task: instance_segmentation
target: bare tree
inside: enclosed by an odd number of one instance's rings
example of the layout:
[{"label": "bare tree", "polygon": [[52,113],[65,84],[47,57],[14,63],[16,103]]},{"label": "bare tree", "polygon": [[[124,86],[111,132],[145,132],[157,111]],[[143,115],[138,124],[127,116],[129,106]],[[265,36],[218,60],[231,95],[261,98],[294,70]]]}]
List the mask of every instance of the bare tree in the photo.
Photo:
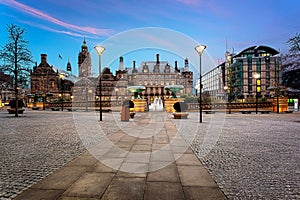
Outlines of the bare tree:
[{"label": "bare tree", "polygon": [[27,32],[22,28],[13,24],[6,25],[6,27],[8,34],[8,40],[6,45],[1,49],[0,54],[0,60],[2,60],[0,67],[1,71],[7,72],[13,77],[16,103],[16,112],[15,116],[18,117],[18,104],[19,96],[18,91],[19,87],[23,88],[28,78],[30,67],[29,67],[32,62],[32,57],[31,52],[28,48],[28,42],[24,38],[24,34]]},{"label": "bare tree", "polygon": [[283,69],[283,83],[287,88],[288,86],[288,91],[292,94],[300,94],[300,66],[300,34],[296,32],[295,36],[292,37],[288,39],[287,44],[289,46],[289,50],[287,54],[283,55],[282,63]]},{"label": "bare tree", "polygon": [[298,68],[300,65],[300,34],[298,33],[293,37],[289,38],[287,42],[286,42],[289,47],[289,49],[288,53],[284,54],[282,59],[283,63],[283,69],[286,70],[293,70],[294,68]]}]

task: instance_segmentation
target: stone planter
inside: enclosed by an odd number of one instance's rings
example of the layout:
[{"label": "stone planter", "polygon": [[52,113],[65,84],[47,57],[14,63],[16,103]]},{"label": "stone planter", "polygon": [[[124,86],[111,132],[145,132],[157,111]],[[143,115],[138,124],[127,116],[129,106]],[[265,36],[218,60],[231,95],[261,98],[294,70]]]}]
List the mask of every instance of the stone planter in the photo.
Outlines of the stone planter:
[{"label": "stone planter", "polygon": [[130,112],[130,118],[133,119],[135,115],[135,112]]},{"label": "stone planter", "polygon": [[189,114],[188,112],[175,112],[173,113],[174,119],[187,119]]},{"label": "stone planter", "polygon": [[[10,108],[6,110],[10,113],[8,114],[16,114],[16,108]],[[18,108],[18,114],[24,114],[22,113],[26,110],[22,108]]]}]

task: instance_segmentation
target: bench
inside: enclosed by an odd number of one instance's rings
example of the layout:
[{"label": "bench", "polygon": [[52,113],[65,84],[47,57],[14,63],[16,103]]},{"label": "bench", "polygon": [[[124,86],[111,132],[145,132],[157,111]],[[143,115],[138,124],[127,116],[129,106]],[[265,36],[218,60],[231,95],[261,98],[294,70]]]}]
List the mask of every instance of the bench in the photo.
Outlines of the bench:
[{"label": "bench", "polygon": [[241,110],[240,112],[243,114],[251,114],[252,111],[248,110]]},{"label": "bench", "polygon": [[286,113],[293,113],[293,110],[285,110],[287,111],[283,111]]},{"label": "bench", "polygon": [[207,114],[212,114],[216,113],[216,111],[210,110],[205,110],[202,112],[205,112]]},{"label": "bench", "polygon": [[259,112],[262,114],[268,114],[272,111],[268,110],[260,110]]}]

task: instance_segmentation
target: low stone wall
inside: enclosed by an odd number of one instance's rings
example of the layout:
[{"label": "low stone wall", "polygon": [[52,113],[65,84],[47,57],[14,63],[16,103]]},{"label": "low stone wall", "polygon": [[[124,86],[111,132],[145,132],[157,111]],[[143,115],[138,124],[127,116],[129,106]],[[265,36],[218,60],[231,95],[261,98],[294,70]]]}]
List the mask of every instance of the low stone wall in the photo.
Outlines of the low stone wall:
[{"label": "low stone wall", "polygon": [[[87,102],[47,102],[46,105],[47,108],[61,107],[68,108],[85,109],[92,109],[99,108],[100,102],[98,101],[89,101]],[[109,101],[102,101],[102,107],[108,108],[106,107],[111,107],[111,102]]]},{"label": "low stone wall", "polygon": [[[256,103],[218,103],[215,103],[211,104],[202,104],[202,109],[205,110],[218,110],[232,109],[247,109],[256,108]],[[272,102],[259,102],[258,105],[259,108],[272,109]],[[199,103],[188,103],[188,111],[198,111],[199,109]]]},{"label": "low stone wall", "polygon": [[[229,109],[230,105],[230,109],[234,110],[245,109],[254,109],[256,108],[256,104],[255,102],[253,103],[220,103],[206,104],[202,104],[202,109],[205,110],[224,110]],[[99,101],[91,101],[87,102],[63,102],[63,107],[66,108],[75,108],[80,110],[89,109],[87,110],[99,109]],[[259,102],[258,104],[258,108],[268,110],[272,110],[273,106],[272,102]],[[187,103],[188,107],[188,111],[199,111],[199,104],[197,103]],[[54,102],[56,103],[51,102],[51,103],[47,102],[46,104],[46,108],[54,108],[58,107],[61,108],[62,106],[62,102]],[[110,101],[102,101],[102,107],[105,108],[111,108],[113,107]]]}]

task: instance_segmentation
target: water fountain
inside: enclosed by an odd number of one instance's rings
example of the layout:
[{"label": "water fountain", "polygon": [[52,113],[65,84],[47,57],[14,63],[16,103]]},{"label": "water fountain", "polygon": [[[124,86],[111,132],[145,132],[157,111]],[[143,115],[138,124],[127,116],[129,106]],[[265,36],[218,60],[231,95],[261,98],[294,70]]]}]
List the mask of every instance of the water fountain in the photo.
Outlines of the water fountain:
[{"label": "water fountain", "polygon": [[178,98],[176,95],[176,93],[184,89],[183,85],[167,85],[169,86],[165,86],[164,89],[170,92],[171,92],[171,97],[166,99],[165,100],[165,108],[166,112],[175,112],[175,108],[174,110],[173,105],[177,102],[182,102],[185,100],[182,98]]},{"label": "water fountain", "polygon": [[134,104],[134,106],[133,110],[130,111],[137,112],[145,112],[146,102],[146,100],[141,98],[138,94],[139,93],[145,90],[146,89],[145,86],[128,86],[127,89],[128,92],[133,93],[134,93],[134,96],[132,100]]},{"label": "water fountain", "polygon": [[157,96],[154,100],[154,101],[149,107],[149,111],[163,111],[163,103],[161,98],[159,96],[157,99]]}]

